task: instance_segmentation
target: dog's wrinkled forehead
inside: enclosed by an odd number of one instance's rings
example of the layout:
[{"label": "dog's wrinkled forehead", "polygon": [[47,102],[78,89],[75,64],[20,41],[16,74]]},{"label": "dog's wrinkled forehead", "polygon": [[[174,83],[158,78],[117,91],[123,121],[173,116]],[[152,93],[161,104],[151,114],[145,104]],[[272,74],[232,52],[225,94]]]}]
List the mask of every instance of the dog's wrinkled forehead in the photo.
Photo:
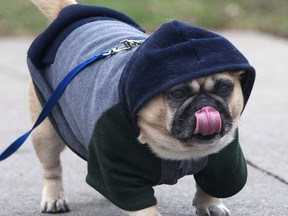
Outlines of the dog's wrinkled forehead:
[{"label": "dog's wrinkled forehead", "polygon": [[201,88],[210,91],[208,90],[212,90],[215,84],[220,81],[229,81],[232,83],[234,83],[236,74],[236,72],[221,72],[223,73],[214,74],[209,76],[197,78],[179,84],[174,86],[168,90],[172,90],[180,88],[185,86],[190,88],[194,90],[196,92],[200,91]]}]

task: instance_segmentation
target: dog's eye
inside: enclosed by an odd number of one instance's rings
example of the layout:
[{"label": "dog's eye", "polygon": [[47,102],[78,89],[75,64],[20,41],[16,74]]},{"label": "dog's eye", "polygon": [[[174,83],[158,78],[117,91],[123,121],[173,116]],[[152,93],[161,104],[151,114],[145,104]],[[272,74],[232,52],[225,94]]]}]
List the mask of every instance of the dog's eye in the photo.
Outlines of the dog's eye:
[{"label": "dog's eye", "polygon": [[169,92],[169,97],[173,99],[179,100],[187,98],[187,94],[188,95],[186,90],[184,89],[174,89],[176,90],[171,90],[173,91]]},{"label": "dog's eye", "polygon": [[216,85],[216,90],[217,94],[225,96],[229,95],[232,91],[233,90],[233,86],[232,83],[228,82],[221,82],[223,83],[218,83],[220,84]]}]

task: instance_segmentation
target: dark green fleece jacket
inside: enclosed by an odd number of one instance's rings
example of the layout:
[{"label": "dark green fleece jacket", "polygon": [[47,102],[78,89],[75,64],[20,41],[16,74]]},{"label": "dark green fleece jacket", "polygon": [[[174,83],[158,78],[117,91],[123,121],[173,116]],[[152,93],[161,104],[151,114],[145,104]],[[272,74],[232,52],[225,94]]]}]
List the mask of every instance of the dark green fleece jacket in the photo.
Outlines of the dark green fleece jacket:
[{"label": "dark green fleece jacket", "polygon": [[130,210],[137,210],[157,204],[156,203],[153,187],[160,184],[176,184],[177,180],[185,175],[193,174],[197,183],[204,191],[212,196],[221,198],[228,197],[233,195],[242,189],[246,181],[247,175],[246,163],[238,141],[238,135],[235,136],[235,140],[219,153],[211,155],[198,161],[171,161],[163,160],[154,155],[147,145],[140,144],[137,140],[138,133],[131,125],[124,114],[120,104],[118,104],[103,114],[96,125],[89,149],[88,164],[88,174],[86,180],[89,184],[105,196],[116,205],[123,209]]}]

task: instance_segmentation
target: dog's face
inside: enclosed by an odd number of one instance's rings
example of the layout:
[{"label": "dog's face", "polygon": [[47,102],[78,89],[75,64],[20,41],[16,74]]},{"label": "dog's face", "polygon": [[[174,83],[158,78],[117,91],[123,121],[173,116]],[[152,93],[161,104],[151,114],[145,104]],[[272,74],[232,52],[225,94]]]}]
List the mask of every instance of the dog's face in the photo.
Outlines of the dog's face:
[{"label": "dog's face", "polygon": [[241,78],[244,73],[242,70],[238,72],[225,72],[192,80],[189,82],[182,83],[173,87],[149,101],[138,113],[138,125],[140,129],[140,135],[137,139],[142,143],[147,143],[156,154],[161,157],[167,159],[182,159],[199,158],[218,151],[224,147],[232,141],[236,130],[239,118],[243,108],[243,96],[240,82]]}]

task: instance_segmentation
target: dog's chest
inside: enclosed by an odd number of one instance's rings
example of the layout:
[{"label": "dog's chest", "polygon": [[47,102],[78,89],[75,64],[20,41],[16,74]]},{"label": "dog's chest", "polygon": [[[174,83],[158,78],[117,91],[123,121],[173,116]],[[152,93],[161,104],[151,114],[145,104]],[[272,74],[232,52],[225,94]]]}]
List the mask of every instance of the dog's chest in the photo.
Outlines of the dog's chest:
[{"label": "dog's chest", "polygon": [[202,170],[204,168],[208,161],[208,157],[204,157],[197,160],[192,160],[174,161],[162,160],[161,163],[161,175],[158,184],[176,184],[178,180],[184,176],[189,175],[195,174]]}]

